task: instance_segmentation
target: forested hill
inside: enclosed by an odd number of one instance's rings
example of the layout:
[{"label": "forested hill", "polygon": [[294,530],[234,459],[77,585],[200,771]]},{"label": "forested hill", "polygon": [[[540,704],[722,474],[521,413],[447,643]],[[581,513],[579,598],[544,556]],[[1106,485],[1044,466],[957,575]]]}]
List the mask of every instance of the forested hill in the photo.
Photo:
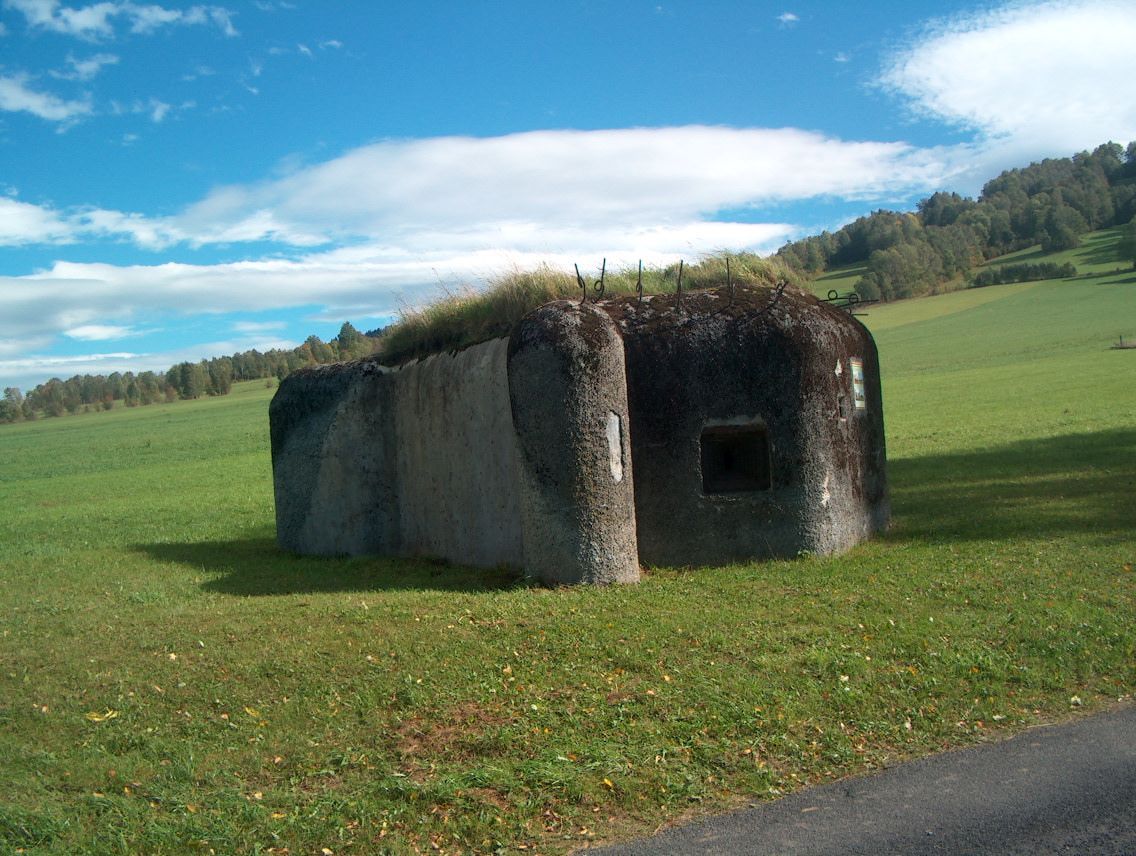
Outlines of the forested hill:
[{"label": "forested hill", "polygon": [[937,292],[948,282],[962,277],[986,260],[1039,243],[1045,252],[1077,247],[1086,232],[1128,223],[1136,230],[1136,141],[1125,148],[1110,142],[1068,158],[1050,159],[1005,172],[988,182],[977,200],[939,191],[918,203],[916,213],[879,210],[840,229],[786,244],[775,254],[783,263],[811,277],[838,266],[864,265],[866,269],[854,289],[864,298],[889,300]]}]

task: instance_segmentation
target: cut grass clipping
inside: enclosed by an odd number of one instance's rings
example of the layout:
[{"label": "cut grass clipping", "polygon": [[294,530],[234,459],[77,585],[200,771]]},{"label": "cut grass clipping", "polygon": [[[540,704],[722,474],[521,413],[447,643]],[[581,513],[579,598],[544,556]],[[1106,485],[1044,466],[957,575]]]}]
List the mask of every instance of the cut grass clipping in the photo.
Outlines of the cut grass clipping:
[{"label": "cut grass clipping", "polygon": [[261,383],[239,384],[231,396],[0,427],[0,851],[35,853],[441,853],[554,852],[648,833],[664,823],[720,810],[1102,706],[1132,692],[1136,679],[1136,551],[1134,353],[1108,349],[1119,331],[1132,335],[1136,283],[1103,275],[1097,278],[988,288],[871,309],[883,365],[895,518],[891,533],[839,557],[710,568],[656,568],[636,587],[531,589],[509,572],[386,559],[320,559],[283,554],[275,548],[266,391]]}]

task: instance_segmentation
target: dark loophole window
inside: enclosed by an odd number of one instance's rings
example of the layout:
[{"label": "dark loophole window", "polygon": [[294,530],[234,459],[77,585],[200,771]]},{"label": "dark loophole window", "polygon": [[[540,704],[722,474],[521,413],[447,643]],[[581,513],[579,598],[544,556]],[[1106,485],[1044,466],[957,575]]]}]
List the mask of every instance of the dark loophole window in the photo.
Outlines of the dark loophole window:
[{"label": "dark loophole window", "polygon": [[771,486],[771,467],[769,439],[765,427],[758,425],[743,426],[722,426],[703,429],[701,437],[701,466],[704,494],[769,490]]}]

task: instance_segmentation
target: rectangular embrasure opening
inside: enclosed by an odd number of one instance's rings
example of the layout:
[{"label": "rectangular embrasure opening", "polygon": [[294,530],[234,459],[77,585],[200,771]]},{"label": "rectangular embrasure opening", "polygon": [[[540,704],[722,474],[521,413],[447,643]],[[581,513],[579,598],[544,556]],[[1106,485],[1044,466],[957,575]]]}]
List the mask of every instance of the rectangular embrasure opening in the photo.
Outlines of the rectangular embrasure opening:
[{"label": "rectangular embrasure opening", "polygon": [[771,451],[767,432],[764,425],[753,424],[742,426],[718,426],[704,428],[700,438],[703,493],[710,494],[762,491],[771,489]]}]

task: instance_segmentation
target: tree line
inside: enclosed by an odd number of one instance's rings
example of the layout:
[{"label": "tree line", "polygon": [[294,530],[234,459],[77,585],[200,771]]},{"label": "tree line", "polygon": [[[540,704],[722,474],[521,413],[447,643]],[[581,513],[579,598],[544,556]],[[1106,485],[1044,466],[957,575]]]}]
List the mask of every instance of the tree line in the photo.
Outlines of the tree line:
[{"label": "tree line", "polygon": [[164,372],[115,372],[109,375],[76,375],[66,380],[53,378],[37,386],[25,395],[16,387],[6,388],[0,403],[0,423],[113,408],[118,401],[129,407],[228,394],[234,382],[273,378],[280,380],[299,368],[359,358],[374,352],[376,340],[361,333],[346,321],[336,337],[326,343],[313,334],[295,349],[251,350],[213,359],[178,363]]},{"label": "tree line", "polygon": [[1031,263],[1006,264],[984,269],[975,274],[971,282],[971,287],[983,287],[993,285],[1035,281],[1039,280],[1071,277],[1077,274],[1076,268],[1070,263],[1059,264],[1051,262]]},{"label": "tree line", "polygon": [[[875,211],[839,229],[786,244],[775,255],[789,266],[813,277],[837,266],[864,265],[864,272],[854,287],[862,298],[890,300],[938,292],[951,282],[973,280],[971,271],[988,259],[1038,244],[1046,252],[1076,248],[1086,232],[1124,224],[1136,224],[1136,141],[1124,148],[1111,142],[1067,158],[1044,160],[1026,167],[1008,170],[985,184],[978,200],[940,191],[918,203],[916,212]],[[1136,262],[1136,252],[1130,254],[1122,240],[1121,260]]]}]

